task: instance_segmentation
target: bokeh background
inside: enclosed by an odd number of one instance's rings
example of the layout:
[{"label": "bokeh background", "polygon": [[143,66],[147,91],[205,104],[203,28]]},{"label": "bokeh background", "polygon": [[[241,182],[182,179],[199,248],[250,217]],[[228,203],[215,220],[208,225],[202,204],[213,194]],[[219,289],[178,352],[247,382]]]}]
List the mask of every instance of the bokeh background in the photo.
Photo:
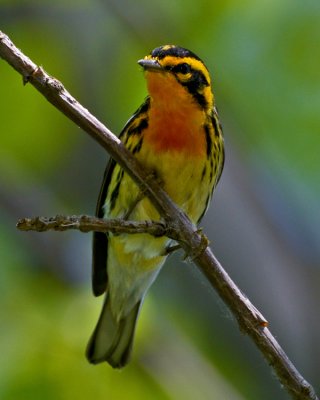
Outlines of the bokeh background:
[{"label": "bokeh background", "polygon": [[[144,78],[136,61],[160,44],[174,43],[187,47],[203,58],[213,75],[215,93],[226,140],[226,166],[212,205],[202,224],[211,241],[213,250],[230,275],[269,321],[271,330],[301,373],[320,391],[320,245],[320,178],[320,4],[318,0],[268,0],[128,1],[123,0],[17,1],[0,0],[0,28],[34,61],[63,82],[69,91],[112,130],[117,133],[146,96]],[[4,62],[0,60],[0,275],[0,398],[5,400],[20,399],[151,399],[168,400],[219,399],[280,400],[289,398],[252,342],[239,331],[236,321],[194,266],[181,261],[182,253],[171,257],[147,297],[139,320],[132,361],[123,371],[114,371],[108,365],[90,366],[84,356],[84,350],[99,313],[102,299],[92,297],[90,286],[91,235],[77,232],[23,233],[15,229],[17,218],[25,216],[93,213],[104,169],[108,156],[95,142],[57,111],[30,85],[23,87],[21,77]]]}]

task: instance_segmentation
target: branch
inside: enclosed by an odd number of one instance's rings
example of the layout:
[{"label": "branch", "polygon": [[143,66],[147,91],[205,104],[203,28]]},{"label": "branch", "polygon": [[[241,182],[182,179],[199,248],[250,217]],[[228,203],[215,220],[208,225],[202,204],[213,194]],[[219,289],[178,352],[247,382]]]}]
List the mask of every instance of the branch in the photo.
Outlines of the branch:
[{"label": "branch", "polygon": [[314,400],[318,399],[312,387],[300,374],[267,328],[267,321],[235,284],[227,274],[206,244],[203,236],[190,221],[186,215],[177,207],[159,185],[137,161],[134,157],[123,145],[118,138],[71,96],[60,82],[46,73],[43,69],[35,64],[18,49],[5,34],[0,31],[0,56],[4,59],[18,72],[22,75],[24,83],[31,83],[50,102],[59,110],[97,141],[123,168],[141,188],[150,199],[170,229],[180,234],[177,240],[180,245],[193,260],[215,289],[236,318],[242,331],[249,335],[274,370],[281,383],[291,395],[293,399],[308,400]]},{"label": "branch", "polygon": [[32,231],[43,232],[51,230],[57,231],[76,230],[86,233],[92,231],[101,232],[105,233],[110,232],[116,234],[126,233],[131,234],[146,233],[156,237],[167,236],[172,238],[177,237],[166,225],[165,223],[158,221],[129,221],[121,219],[102,219],[85,215],[79,216],[66,216],[58,215],[54,217],[44,217],[26,218],[20,219],[17,223],[17,228],[22,231]]}]

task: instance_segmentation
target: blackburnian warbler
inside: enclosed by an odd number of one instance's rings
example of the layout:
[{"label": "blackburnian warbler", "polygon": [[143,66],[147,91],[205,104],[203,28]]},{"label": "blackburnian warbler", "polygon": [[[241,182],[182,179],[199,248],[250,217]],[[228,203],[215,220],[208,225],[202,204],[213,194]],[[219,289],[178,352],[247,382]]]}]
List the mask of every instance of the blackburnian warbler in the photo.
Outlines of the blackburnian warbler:
[{"label": "blackburnian warbler", "polygon": [[[192,52],[174,45],[165,45],[155,49],[143,59],[138,61],[145,73],[149,95],[143,104],[129,120],[121,133],[120,138],[125,145],[148,170],[155,173],[164,189],[177,205],[183,209],[194,223],[198,223],[206,211],[214,189],[222,172],[224,160],[224,148],[222,131],[215,105],[209,72],[203,62]],[[87,348],[87,358],[92,364],[106,361],[115,368],[123,367],[128,361],[131,351],[136,322],[145,294],[155,279],[166,259],[166,250],[171,241],[166,237],[156,238],[146,234],[126,234],[114,235],[95,232],[93,239],[93,291],[96,296],[105,293],[105,300],[101,314]],[[160,216],[148,198],[140,195],[138,186],[115,161],[110,160],[105,173],[97,205],[96,216],[106,218],[128,218],[129,212],[131,220],[158,220]]]}]

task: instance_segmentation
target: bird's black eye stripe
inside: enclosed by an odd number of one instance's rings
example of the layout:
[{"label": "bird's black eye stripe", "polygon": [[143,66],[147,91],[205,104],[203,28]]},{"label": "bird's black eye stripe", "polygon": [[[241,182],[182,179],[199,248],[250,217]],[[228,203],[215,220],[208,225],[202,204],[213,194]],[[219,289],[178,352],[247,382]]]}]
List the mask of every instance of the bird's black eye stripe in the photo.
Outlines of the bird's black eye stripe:
[{"label": "bird's black eye stripe", "polygon": [[206,78],[202,72],[202,71],[192,69],[190,65],[187,63],[182,63],[174,66],[166,66],[165,69],[174,73],[180,73],[184,75],[191,73],[193,75],[187,80],[193,85],[198,85],[199,87],[208,86],[209,86],[209,83]]},{"label": "bird's black eye stripe", "polygon": [[179,63],[181,64],[173,65],[174,66],[170,65],[165,66],[165,69],[174,73],[180,73],[185,75],[192,72],[191,66],[189,64],[185,63]]},{"label": "bird's black eye stripe", "polygon": [[172,68],[172,71],[178,73],[187,74],[191,72],[191,68],[189,64],[185,63],[182,63],[178,64]]}]

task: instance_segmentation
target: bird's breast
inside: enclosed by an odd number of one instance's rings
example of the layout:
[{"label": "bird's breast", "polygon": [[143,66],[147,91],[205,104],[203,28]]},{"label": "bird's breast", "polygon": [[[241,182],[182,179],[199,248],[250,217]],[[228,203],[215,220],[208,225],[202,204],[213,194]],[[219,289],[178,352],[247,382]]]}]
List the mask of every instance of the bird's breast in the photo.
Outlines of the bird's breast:
[{"label": "bird's breast", "polygon": [[150,108],[148,118],[148,128],[145,133],[144,141],[156,152],[183,152],[187,155],[201,157],[205,156],[206,148],[204,126],[206,119],[206,115],[204,110],[200,108],[186,87],[182,85],[169,73],[150,73],[146,75],[150,97]]},{"label": "bird's breast", "polygon": [[170,107],[169,103],[167,106],[159,107],[151,107],[149,118],[149,125],[147,130],[144,135],[144,139],[148,147],[160,155],[165,152],[182,153],[187,157],[205,157],[206,151],[206,142],[204,126],[204,118],[201,111],[196,110],[188,105],[181,106],[178,108]]}]

